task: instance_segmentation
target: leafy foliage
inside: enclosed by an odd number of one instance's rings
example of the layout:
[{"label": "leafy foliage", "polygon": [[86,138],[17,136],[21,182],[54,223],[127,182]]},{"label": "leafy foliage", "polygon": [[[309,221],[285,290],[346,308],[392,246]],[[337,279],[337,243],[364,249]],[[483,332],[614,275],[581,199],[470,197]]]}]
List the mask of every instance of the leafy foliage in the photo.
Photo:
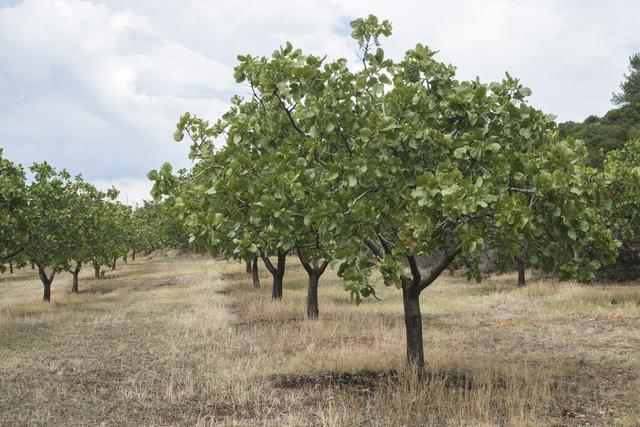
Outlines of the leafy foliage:
[{"label": "leafy foliage", "polygon": [[5,270],[4,263],[17,257],[23,249],[26,242],[27,235],[25,231],[24,213],[27,203],[27,195],[24,172],[21,166],[17,165],[2,157],[2,151],[0,148],[0,272]]}]

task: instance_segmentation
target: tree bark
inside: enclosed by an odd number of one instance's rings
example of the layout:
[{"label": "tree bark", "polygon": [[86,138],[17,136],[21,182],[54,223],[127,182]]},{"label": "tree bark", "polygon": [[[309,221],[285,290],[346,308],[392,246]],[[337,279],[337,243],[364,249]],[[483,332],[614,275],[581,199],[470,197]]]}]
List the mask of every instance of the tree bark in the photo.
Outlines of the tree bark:
[{"label": "tree bark", "polygon": [[13,274],[14,273],[13,264],[12,260],[9,260],[9,266],[10,274]]},{"label": "tree bark", "polygon": [[246,260],[245,263],[245,270],[248,274],[252,273],[252,261]]},{"label": "tree bark", "polygon": [[117,257],[114,257],[112,267],[112,271],[115,270],[116,270],[117,262]]},{"label": "tree bark", "polygon": [[123,256],[123,261],[126,265],[128,262],[128,258],[127,260],[128,255],[126,254],[124,255]]},{"label": "tree bark", "polygon": [[403,284],[403,299],[405,320],[407,351],[407,361],[411,364],[415,364],[420,368],[424,367],[424,359],[423,336],[419,298],[419,293],[415,286]]},{"label": "tree bark", "polygon": [[132,252],[132,261],[135,261],[136,256],[136,252],[135,248]]},{"label": "tree bark", "polygon": [[258,256],[254,255],[252,259],[251,271],[252,275],[253,285],[255,289],[259,289],[260,287],[260,282],[258,266]]},{"label": "tree bark", "polygon": [[100,267],[99,265],[94,263],[94,268],[95,278],[98,279],[100,278]]}]

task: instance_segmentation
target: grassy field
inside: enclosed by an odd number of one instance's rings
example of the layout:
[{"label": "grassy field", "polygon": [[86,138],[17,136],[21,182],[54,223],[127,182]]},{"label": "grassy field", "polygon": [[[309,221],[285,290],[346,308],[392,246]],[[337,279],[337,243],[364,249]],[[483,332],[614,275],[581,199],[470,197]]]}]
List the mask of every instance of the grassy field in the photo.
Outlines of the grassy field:
[{"label": "grassy field", "polygon": [[124,264],[101,280],[92,279],[88,268],[82,275],[79,295],[70,295],[71,275],[62,274],[54,280],[51,305],[40,302],[42,287],[30,269],[0,276],[0,425],[366,425],[603,425],[640,426],[640,286],[583,286],[532,279],[524,290],[513,286],[514,276],[498,276],[476,285],[455,277],[444,277],[422,295],[427,370],[419,375],[406,368],[401,293],[394,289],[380,289],[381,300],[354,306],[331,271],[320,282],[320,321],[304,320],[306,272],[291,258],[282,302],[271,303],[268,275],[262,275],[263,289],[253,290],[243,265],[198,257],[155,257]]}]

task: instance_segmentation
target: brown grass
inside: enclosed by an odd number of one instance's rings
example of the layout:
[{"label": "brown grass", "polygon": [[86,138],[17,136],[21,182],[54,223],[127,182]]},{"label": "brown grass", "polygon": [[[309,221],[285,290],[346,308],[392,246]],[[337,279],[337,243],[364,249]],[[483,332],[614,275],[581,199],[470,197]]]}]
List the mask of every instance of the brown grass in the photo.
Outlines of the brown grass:
[{"label": "brown grass", "polygon": [[263,289],[253,290],[243,265],[197,257],[156,257],[122,265],[103,280],[93,280],[85,270],[78,295],[69,295],[70,275],[55,278],[51,305],[40,302],[41,286],[30,269],[0,277],[0,425],[426,425],[605,425],[638,426],[640,409],[640,286],[590,286],[534,280],[524,289],[513,287],[514,276],[493,277],[480,284],[469,284],[456,277],[444,277],[422,295],[427,370],[420,374],[405,366],[401,295],[396,289],[380,289],[381,301],[370,300],[355,307],[330,271],[321,281],[319,322],[304,320],[305,271],[291,258],[282,302],[271,303],[268,275],[262,275]]}]

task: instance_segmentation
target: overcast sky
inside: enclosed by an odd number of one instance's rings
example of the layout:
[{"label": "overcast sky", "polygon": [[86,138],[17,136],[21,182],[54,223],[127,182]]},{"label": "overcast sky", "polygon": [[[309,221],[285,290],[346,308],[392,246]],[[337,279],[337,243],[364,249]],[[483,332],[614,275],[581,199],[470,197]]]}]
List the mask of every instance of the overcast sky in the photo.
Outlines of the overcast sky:
[{"label": "overcast sky", "polygon": [[191,0],[116,0],[94,1],[72,0],[0,0],[0,144],[6,157],[25,165],[44,160],[78,174],[103,187],[114,184],[122,190],[122,199],[132,202],[148,197],[147,171],[167,161],[178,167],[188,166],[188,144],[173,142],[172,134],[179,116],[186,111],[214,120],[223,112],[232,94],[246,94],[246,88],[235,84],[231,75],[238,53],[267,54],[288,40],[308,53],[353,58],[355,45],[349,38],[349,20],[373,13],[392,22],[395,34],[384,43],[388,56],[399,57],[419,41],[438,51],[439,60],[457,65],[459,78],[479,77],[484,81],[500,80],[506,70],[533,90],[531,104],[557,116],[559,121],[582,120],[590,114],[600,115],[610,109],[611,93],[617,89],[632,53],[640,51],[640,0],[447,0],[397,1],[289,0],[271,1]]}]

